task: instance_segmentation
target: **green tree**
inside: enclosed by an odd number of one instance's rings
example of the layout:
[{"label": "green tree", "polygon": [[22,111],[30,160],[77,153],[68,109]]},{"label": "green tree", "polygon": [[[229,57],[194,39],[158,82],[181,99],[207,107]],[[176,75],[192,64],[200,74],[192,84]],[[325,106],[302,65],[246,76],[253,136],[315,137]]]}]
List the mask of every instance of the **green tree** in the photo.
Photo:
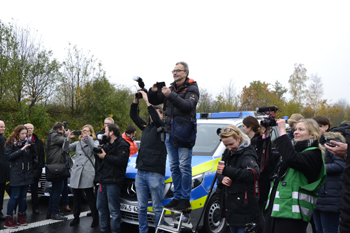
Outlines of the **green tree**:
[{"label": "green tree", "polygon": [[290,85],[289,91],[292,96],[292,99],[298,103],[299,104],[303,104],[303,100],[305,99],[306,90],[306,80],[307,82],[308,78],[306,75],[307,70],[303,66],[303,64],[295,64],[294,67],[295,68],[294,73],[290,76],[288,81]]}]

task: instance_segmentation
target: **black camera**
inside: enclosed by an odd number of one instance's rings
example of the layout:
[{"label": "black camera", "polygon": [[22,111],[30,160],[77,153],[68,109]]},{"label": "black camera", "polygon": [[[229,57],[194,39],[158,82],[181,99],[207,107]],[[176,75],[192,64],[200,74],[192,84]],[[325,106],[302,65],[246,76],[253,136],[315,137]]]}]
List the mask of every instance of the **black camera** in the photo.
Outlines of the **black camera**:
[{"label": "black camera", "polygon": [[107,142],[107,135],[102,134],[98,134],[97,137],[97,141],[98,139],[99,143],[98,147],[94,147],[93,150],[96,153],[102,153],[102,149],[104,149],[104,147]]},{"label": "black camera", "polygon": [[[138,82],[139,87],[142,89],[139,89],[147,93],[147,90],[145,89],[145,85],[141,77],[137,76],[134,76],[133,79]],[[135,96],[137,99],[142,99],[142,94],[140,93],[136,93]]]},{"label": "black camera", "polygon": [[272,107],[265,107],[259,108],[257,109],[257,113],[264,114],[264,115],[268,115],[268,117],[265,117],[262,121],[261,119],[260,125],[266,128],[270,126],[277,126],[275,116],[276,118],[276,116],[278,109],[278,108],[274,106]]},{"label": "black camera", "polygon": [[65,130],[65,131],[69,130],[67,128],[68,121],[64,121],[62,122]]}]

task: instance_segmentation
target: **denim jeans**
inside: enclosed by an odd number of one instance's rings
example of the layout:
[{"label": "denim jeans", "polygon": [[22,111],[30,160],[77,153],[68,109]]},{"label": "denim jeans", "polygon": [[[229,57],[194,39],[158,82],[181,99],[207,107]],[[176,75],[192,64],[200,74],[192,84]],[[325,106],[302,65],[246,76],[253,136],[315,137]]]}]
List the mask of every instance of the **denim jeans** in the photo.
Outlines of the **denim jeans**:
[{"label": "denim jeans", "polygon": [[62,198],[62,206],[66,206],[69,205],[68,189],[68,183],[66,178],[64,181],[63,179],[64,184],[63,182]]},{"label": "denim jeans", "polygon": [[246,228],[242,228],[229,226],[231,233],[244,233],[245,229]]},{"label": "denim jeans", "polygon": [[64,181],[62,180],[60,181],[53,181],[52,184],[49,201],[49,205],[48,208],[47,213],[50,214],[54,215],[59,214],[59,205],[60,197],[62,192]]},{"label": "denim jeans", "polygon": [[191,165],[192,161],[192,149],[185,148],[179,147],[174,146],[169,140],[170,135],[167,133],[165,142],[167,149],[170,167],[172,175],[173,182],[174,188],[174,199],[179,200],[185,199],[186,200],[190,200],[191,189],[192,181],[192,169]]},{"label": "denim jeans", "polygon": [[[97,197],[97,208],[99,213],[101,225],[101,232],[108,232],[117,233],[121,232],[120,226],[121,222],[120,205],[119,200],[121,188],[116,184],[100,184]],[[110,224],[110,216],[112,216],[112,224]]]},{"label": "denim jeans", "polygon": [[165,179],[163,175],[159,173],[139,170],[137,172],[135,184],[136,184],[136,191],[138,203],[139,227],[139,233],[147,233],[148,231],[147,211],[148,203],[149,192],[151,192],[152,203],[153,211],[155,215],[155,227],[156,229],[162,212],[162,203],[164,187],[164,179]]},{"label": "denim jeans", "polygon": [[335,213],[319,211],[315,210],[313,214],[314,221],[317,233],[338,233],[339,231],[339,221],[340,213]]},{"label": "denim jeans", "polygon": [[18,211],[19,213],[23,213],[25,212],[26,198],[27,193],[29,186],[30,185],[25,185],[23,186],[11,186],[11,192],[10,199],[8,203],[7,210],[7,215],[13,215],[13,213],[17,203],[18,201]]}]

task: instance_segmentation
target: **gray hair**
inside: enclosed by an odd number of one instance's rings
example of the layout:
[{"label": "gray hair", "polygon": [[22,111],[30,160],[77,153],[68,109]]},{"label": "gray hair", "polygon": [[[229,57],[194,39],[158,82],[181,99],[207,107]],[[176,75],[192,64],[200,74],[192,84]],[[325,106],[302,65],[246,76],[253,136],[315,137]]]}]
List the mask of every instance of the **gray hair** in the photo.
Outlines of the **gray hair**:
[{"label": "gray hair", "polygon": [[106,117],[108,118],[105,118],[105,120],[109,120],[113,123],[114,123],[114,119],[110,117]]},{"label": "gray hair", "polygon": [[182,61],[181,62],[177,62],[176,65],[180,64],[183,65],[185,72],[187,71],[187,78],[189,74],[189,68],[187,63]]}]

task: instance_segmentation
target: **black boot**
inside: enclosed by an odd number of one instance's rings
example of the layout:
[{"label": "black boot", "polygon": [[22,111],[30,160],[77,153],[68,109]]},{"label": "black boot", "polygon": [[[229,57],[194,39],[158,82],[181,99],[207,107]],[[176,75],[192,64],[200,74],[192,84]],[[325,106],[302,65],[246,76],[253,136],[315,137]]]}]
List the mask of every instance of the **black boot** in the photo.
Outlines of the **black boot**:
[{"label": "black boot", "polygon": [[70,226],[72,226],[76,225],[80,223],[80,218],[78,217],[79,218],[74,218],[72,222],[70,222]]},{"label": "black boot", "polygon": [[91,228],[94,228],[98,226],[99,224],[99,218],[95,218],[95,220],[94,218],[91,224]]}]

